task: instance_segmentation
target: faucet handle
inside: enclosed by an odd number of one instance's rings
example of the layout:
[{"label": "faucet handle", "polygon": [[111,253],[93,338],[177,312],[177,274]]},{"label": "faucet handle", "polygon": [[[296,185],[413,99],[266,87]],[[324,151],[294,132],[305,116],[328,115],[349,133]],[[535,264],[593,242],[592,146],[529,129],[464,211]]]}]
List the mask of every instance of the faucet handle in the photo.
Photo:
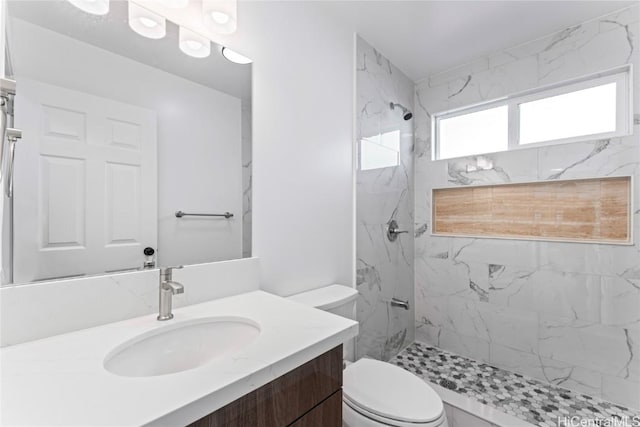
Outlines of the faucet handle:
[{"label": "faucet handle", "polygon": [[160,270],[160,274],[161,280],[172,280],[172,274],[174,269],[181,269],[185,266],[181,265],[179,266],[161,267]]},{"label": "faucet handle", "polygon": [[181,269],[185,267],[182,265],[178,265],[180,266],[176,266],[162,267],[160,269],[160,273],[163,274],[171,273],[172,270],[177,269]]}]

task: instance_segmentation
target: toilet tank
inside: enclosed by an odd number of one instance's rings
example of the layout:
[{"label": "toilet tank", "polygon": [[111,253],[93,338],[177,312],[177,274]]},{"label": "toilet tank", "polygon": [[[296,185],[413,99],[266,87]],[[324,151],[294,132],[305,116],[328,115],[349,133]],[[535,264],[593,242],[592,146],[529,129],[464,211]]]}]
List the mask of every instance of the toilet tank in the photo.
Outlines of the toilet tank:
[{"label": "toilet tank", "polygon": [[[354,320],[356,320],[356,302],[358,293],[355,289],[345,285],[335,284],[331,285],[297,294],[288,297],[290,300],[320,309],[327,312]],[[355,361],[355,338],[343,343],[343,356],[346,361]]]},{"label": "toilet tank", "polygon": [[290,296],[288,299],[307,305],[344,317],[355,320],[355,309],[358,292],[349,286],[337,284],[327,286],[304,292]]}]

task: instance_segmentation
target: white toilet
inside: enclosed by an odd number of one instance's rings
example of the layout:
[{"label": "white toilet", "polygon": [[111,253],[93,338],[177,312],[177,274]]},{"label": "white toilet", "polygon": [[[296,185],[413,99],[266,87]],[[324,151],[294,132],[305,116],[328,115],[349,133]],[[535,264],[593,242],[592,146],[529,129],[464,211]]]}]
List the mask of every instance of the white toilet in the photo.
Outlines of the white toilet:
[{"label": "white toilet", "polygon": [[[343,373],[343,426],[354,427],[392,426],[397,427],[448,427],[447,421],[442,400],[434,390],[421,379],[413,374],[399,367],[386,362],[366,358],[347,365]],[[294,295],[288,298],[294,301],[355,320],[355,305],[358,291],[350,287],[339,285],[331,285],[322,288]],[[345,354],[349,352],[349,343],[345,343]]]}]

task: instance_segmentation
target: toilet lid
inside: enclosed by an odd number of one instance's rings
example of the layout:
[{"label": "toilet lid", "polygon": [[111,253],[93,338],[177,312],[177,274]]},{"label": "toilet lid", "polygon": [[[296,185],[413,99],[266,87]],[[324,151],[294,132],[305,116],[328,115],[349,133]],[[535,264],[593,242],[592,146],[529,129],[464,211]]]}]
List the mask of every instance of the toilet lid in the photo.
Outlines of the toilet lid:
[{"label": "toilet lid", "polygon": [[346,368],[343,373],[343,393],[350,402],[370,413],[389,419],[416,423],[433,421],[442,415],[444,409],[442,401],[438,394],[420,378],[409,372],[397,366],[388,363],[370,359],[361,359]]}]

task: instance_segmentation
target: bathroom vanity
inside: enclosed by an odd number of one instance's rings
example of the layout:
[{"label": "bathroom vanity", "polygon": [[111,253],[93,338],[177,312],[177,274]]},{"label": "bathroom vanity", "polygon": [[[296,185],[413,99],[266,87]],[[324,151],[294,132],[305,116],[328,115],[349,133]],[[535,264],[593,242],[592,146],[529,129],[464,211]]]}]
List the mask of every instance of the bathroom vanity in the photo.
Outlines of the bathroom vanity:
[{"label": "bathroom vanity", "polygon": [[194,427],[230,426],[294,426],[298,427],[313,426],[339,427],[342,423],[342,367],[343,355],[342,346],[338,346],[271,382],[191,424]]},{"label": "bathroom vanity", "polygon": [[358,333],[357,322],[308,307],[262,291],[255,291],[176,309],[172,320],[159,322],[153,314],[2,348],[0,352],[2,363],[0,425],[179,425],[213,426],[254,425],[275,426],[338,425],[341,417],[342,343]]}]

